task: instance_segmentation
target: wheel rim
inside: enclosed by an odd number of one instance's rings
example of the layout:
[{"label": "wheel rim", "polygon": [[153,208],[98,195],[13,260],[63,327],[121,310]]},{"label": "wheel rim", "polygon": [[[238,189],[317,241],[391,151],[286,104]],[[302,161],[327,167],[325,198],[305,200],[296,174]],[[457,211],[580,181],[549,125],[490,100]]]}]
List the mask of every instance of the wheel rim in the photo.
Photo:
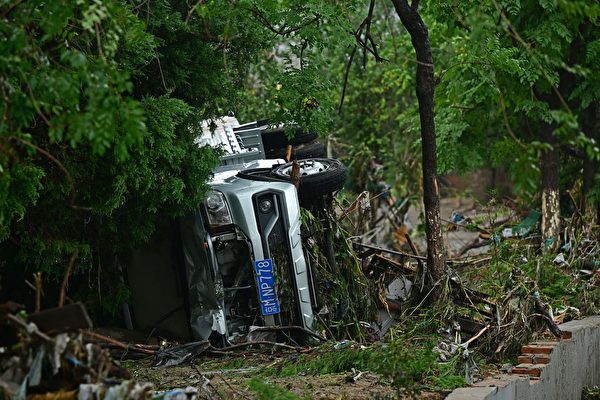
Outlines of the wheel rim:
[{"label": "wheel rim", "polygon": [[[300,165],[300,176],[305,176],[320,173],[328,169],[330,165],[329,163],[315,160],[300,160],[296,162]],[[280,171],[283,175],[290,176],[292,171],[293,163],[282,167]]]}]

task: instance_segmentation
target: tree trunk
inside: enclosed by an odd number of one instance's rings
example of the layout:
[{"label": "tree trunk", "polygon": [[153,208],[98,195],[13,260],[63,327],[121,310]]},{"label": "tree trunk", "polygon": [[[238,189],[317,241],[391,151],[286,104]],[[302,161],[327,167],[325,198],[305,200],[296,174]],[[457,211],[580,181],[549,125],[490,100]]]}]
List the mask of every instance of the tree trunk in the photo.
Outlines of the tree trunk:
[{"label": "tree trunk", "polygon": [[[541,155],[541,178],[542,200],[542,219],[541,223],[542,243],[542,251],[553,251],[558,248],[560,241],[559,233],[561,228],[560,219],[559,186],[560,164],[560,154],[557,145],[557,139],[549,132],[544,135],[546,135],[546,142],[554,147],[550,150],[544,150]],[[548,130],[552,130],[552,126],[546,126]]]},{"label": "tree trunk", "polygon": [[[416,92],[419,108],[422,144],[422,159],[424,202],[426,219],[427,253],[427,262],[428,270],[434,283],[443,277],[445,270],[445,254],[440,217],[439,194],[437,179],[437,169],[436,138],[434,116],[434,97],[435,85],[433,60],[427,27],[421,18],[418,9],[418,0],[413,0],[410,6],[406,0],[392,0],[397,13],[410,35],[417,59]],[[436,300],[441,292],[439,284],[433,291],[433,299]]]}]

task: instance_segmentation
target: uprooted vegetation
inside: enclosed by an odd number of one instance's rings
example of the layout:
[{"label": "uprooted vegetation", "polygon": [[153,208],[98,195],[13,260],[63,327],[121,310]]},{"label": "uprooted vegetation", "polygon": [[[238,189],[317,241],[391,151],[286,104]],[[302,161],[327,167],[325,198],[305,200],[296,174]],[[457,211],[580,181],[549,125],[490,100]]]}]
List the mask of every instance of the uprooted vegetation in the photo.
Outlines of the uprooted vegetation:
[{"label": "uprooted vegetation", "polygon": [[[560,254],[542,253],[535,229],[535,213],[521,212],[498,206],[487,208],[476,207],[456,222],[448,222],[448,238],[460,231],[475,231],[477,245],[463,242],[456,256],[449,258],[446,278],[438,283],[443,286],[442,297],[436,304],[428,304],[427,289],[421,287],[423,270],[418,266],[423,260],[409,235],[395,206],[388,209],[389,215],[370,215],[370,202],[358,200],[330,210],[328,222],[306,211],[303,222],[309,227],[304,236],[317,269],[320,297],[317,330],[329,343],[284,353],[253,349],[235,355],[227,354],[225,359],[201,358],[196,363],[197,368],[220,378],[210,381],[223,390],[222,376],[238,390],[261,398],[261,393],[285,393],[289,390],[301,397],[308,392],[316,394],[324,380],[339,388],[374,374],[379,385],[395,395],[431,390],[441,392],[472,382],[502,367],[503,363],[517,355],[521,345],[535,338],[560,336],[560,322],[599,312],[600,296],[597,258],[600,249],[595,231],[569,226],[570,232]],[[332,271],[318,236],[330,222],[335,253],[335,266]],[[374,235],[369,223],[372,218],[379,223],[379,236],[388,227],[387,242],[378,247],[362,242],[363,234]],[[399,295],[389,285],[398,280],[404,285]],[[296,380],[307,381],[311,384],[297,385]],[[393,223],[381,224],[384,220],[393,218]],[[508,227],[519,234],[508,235]],[[472,254],[474,248],[479,248],[479,254]],[[146,378],[143,368],[137,371]]]},{"label": "uprooted vegetation", "polygon": [[[397,207],[404,205],[377,208],[379,214],[371,214],[371,201],[361,202],[341,202],[324,214],[304,213],[304,239],[316,272],[319,296],[316,331],[307,347],[291,341],[277,343],[264,340],[218,349],[205,342],[190,343],[128,344],[99,335],[85,336],[86,340],[109,345],[114,359],[145,358],[124,363],[133,380],[153,383],[152,387],[121,383],[118,390],[165,396],[175,389],[192,394],[207,398],[346,398],[394,398],[419,394],[424,398],[439,398],[454,388],[463,386],[496,371],[515,356],[521,345],[535,338],[560,336],[560,322],[600,312],[599,240],[597,226],[568,223],[559,253],[542,252],[533,219],[527,220],[528,212],[518,212],[499,206],[456,211],[447,224],[447,241],[460,232],[474,232],[468,244],[463,238],[448,261],[447,275],[438,284],[443,287],[441,300],[432,304],[428,299],[429,289],[422,285],[424,271],[418,247],[419,235],[412,238]],[[109,377],[107,370],[86,362],[88,349],[80,336],[72,336],[66,349],[21,325],[19,333],[21,339],[2,356],[4,368],[15,368],[11,384],[2,387],[6,395],[18,391],[16,385],[28,372],[40,370],[45,387],[56,389],[53,372],[38,366],[51,361],[65,372],[79,377],[78,383],[93,384],[88,389],[105,392],[111,388],[99,384],[100,377]],[[335,265],[331,265],[322,234],[326,230],[331,235]],[[378,246],[364,239],[373,235],[372,221],[378,221]],[[6,364],[11,356],[20,355],[21,363]],[[129,378],[125,372],[118,372],[116,379]],[[38,355],[43,362],[26,354]]]}]

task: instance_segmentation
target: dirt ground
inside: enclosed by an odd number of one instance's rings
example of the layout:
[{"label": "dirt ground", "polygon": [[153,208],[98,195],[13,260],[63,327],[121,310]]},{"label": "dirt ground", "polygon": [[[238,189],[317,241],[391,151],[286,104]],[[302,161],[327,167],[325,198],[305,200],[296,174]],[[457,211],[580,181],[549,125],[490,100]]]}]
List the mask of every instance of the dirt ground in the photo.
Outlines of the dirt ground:
[{"label": "dirt ground", "polygon": [[275,368],[284,358],[254,354],[251,366],[240,368],[227,368],[227,366],[235,365],[237,358],[233,357],[218,361],[197,360],[189,366],[163,367],[153,368],[149,359],[125,364],[135,380],[153,382],[157,390],[166,390],[190,386],[200,388],[200,397],[207,399],[292,399],[291,393],[302,399],[353,400],[380,399],[409,399],[436,400],[443,399],[449,392],[440,392],[400,393],[381,376],[367,371],[331,374],[310,374],[301,372],[294,376],[280,377],[269,377],[263,373],[266,368]]}]

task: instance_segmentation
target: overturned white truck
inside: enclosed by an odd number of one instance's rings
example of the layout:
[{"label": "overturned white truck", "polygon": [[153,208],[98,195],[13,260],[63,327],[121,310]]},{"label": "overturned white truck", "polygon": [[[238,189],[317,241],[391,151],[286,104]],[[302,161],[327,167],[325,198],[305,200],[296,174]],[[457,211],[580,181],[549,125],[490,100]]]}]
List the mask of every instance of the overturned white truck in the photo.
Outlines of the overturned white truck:
[{"label": "overturned white truck", "polygon": [[[127,267],[127,279],[132,297],[125,314],[130,326],[145,330],[157,329],[165,335],[187,339],[208,339],[217,345],[247,340],[254,326],[296,326],[309,330],[313,329],[315,300],[315,275],[303,249],[301,237],[300,205],[309,206],[326,195],[341,189],[346,178],[346,170],[341,161],[323,158],[324,146],[312,142],[316,135],[298,130],[294,138],[289,140],[284,129],[268,129],[265,121],[241,125],[230,116],[211,123],[205,122],[197,144],[219,147],[223,150],[222,165],[215,170],[204,202],[194,213],[164,227],[148,246],[134,252]],[[280,158],[267,158],[276,155],[285,155],[287,145],[292,145],[292,155],[300,166],[300,196],[291,181],[292,164]],[[290,329],[286,334],[296,341],[304,341],[303,329]]]}]

